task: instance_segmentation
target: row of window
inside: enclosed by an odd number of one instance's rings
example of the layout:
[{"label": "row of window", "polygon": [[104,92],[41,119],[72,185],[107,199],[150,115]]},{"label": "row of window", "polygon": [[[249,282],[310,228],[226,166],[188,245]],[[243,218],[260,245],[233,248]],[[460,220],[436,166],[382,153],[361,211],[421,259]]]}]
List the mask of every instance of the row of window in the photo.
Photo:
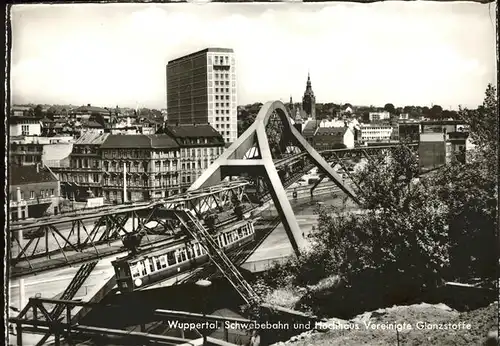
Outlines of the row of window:
[{"label": "row of window", "polygon": [[11,150],[16,151],[14,150],[25,151],[32,153],[42,153],[43,151],[43,146],[41,145],[30,145],[25,147],[23,146],[18,146],[13,144],[11,147]]},{"label": "row of window", "polygon": [[230,121],[230,117],[225,117],[225,120],[224,117],[220,117],[219,119],[219,117],[215,117],[215,121],[224,121],[224,120],[229,122]]},{"label": "row of window", "polygon": [[97,150],[96,148],[91,148],[87,146],[81,146],[75,145],[73,149],[73,153],[84,154],[94,154],[98,151]]},{"label": "row of window", "polygon": [[[48,189],[44,190],[40,190],[39,198],[44,198],[53,197],[54,195],[55,190],[53,189]],[[30,195],[29,199],[35,199],[36,197],[35,191],[30,191]],[[25,200],[25,196],[24,191],[21,191],[21,197],[20,195],[21,201]]]},{"label": "row of window", "polygon": [[176,149],[168,150],[155,150],[154,152],[150,150],[142,151],[126,149],[127,150],[103,150],[103,157],[108,158],[149,158],[152,152],[158,154],[168,157],[176,158],[180,156]]},{"label": "row of window", "polygon": [[81,175],[68,175],[68,176],[61,174],[61,181],[73,182],[86,183],[99,183],[100,179],[99,174],[85,175],[87,174]]},{"label": "row of window", "polygon": [[[214,64],[218,65],[219,64],[224,64],[229,65],[229,56],[219,56],[217,55],[213,57],[214,59]],[[212,63],[212,58],[210,55],[208,58],[208,64],[211,65]],[[234,57],[231,58],[231,63],[234,64]]]},{"label": "row of window", "polygon": [[[182,153],[185,154],[185,158],[200,157],[202,152],[200,148],[192,148],[188,149],[182,149]],[[214,148],[210,148],[210,152],[209,152],[212,156],[217,155],[217,156],[223,153],[224,149],[224,147],[218,147]],[[203,153],[206,157],[207,153],[207,148],[203,148]]]},{"label": "row of window", "polygon": [[[214,81],[215,86],[228,86],[230,85],[229,81]],[[235,87],[235,83],[234,81],[232,86]]]},{"label": "row of window", "polygon": [[80,159],[72,159],[71,162],[71,168],[99,168],[99,162],[98,160]]},{"label": "row of window", "polygon": [[[218,78],[225,79],[229,79],[230,77],[229,73],[215,73],[214,75],[216,79]],[[235,79],[235,75],[234,73],[231,75],[233,79]]]},{"label": "row of window", "polygon": [[230,110],[228,109],[224,110],[215,110],[215,113],[218,114],[230,114]]}]

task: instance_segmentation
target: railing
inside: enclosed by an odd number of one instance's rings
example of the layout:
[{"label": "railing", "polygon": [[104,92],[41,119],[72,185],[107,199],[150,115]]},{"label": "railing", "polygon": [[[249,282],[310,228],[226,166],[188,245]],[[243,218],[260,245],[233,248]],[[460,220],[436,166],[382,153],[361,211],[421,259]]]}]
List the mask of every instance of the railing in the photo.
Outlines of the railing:
[{"label": "railing", "polygon": [[[102,305],[95,303],[77,301],[35,298],[30,298],[28,303],[25,308],[21,311],[17,317],[11,317],[7,320],[11,325],[15,325],[17,330],[16,338],[18,346],[24,345],[23,340],[23,331],[27,331],[33,333],[43,333],[44,335],[37,345],[41,345],[47,341],[50,336],[54,335],[54,341],[57,346],[61,344],[61,339],[66,338],[69,342],[73,338],[83,337],[88,338],[107,336],[108,337],[117,337],[121,338],[129,344],[141,345],[148,344],[188,344],[193,341],[182,338],[159,335],[123,330],[81,325],[72,321],[72,309],[76,307],[97,307]],[[54,319],[49,312],[49,306],[57,305],[62,306],[62,310],[67,312],[62,319]],[[211,338],[207,338],[210,343],[222,345],[218,340]],[[32,341],[25,345],[33,345]]]}]

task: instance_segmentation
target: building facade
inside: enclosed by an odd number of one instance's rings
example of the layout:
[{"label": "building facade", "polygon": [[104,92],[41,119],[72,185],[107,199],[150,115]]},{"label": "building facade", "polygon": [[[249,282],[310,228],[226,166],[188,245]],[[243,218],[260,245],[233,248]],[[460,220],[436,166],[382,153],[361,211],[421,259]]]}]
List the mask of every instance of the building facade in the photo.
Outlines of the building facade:
[{"label": "building facade", "polygon": [[355,137],[354,133],[352,129],[348,127],[319,127],[314,137],[314,147],[318,150],[322,150],[344,148],[354,148],[355,144]]},{"label": "building facade", "polygon": [[369,118],[370,122],[374,122],[386,120],[390,120],[391,118],[391,114],[387,111],[384,111],[380,112],[369,112]]},{"label": "building facade", "polygon": [[53,148],[59,144],[68,146],[73,142],[73,138],[69,136],[46,137],[32,136],[11,136],[9,140],[10,142],[9,151],[10,163],[18,165],[33,165],[37,163],[42,163],[46,154],[50,152]]},{"label": "building facade", "polygon": [[393,140],[395,139],[394,134],[394,129],[391,125],[375,124],[361,124],[360,135],[360,140],[363,142],[381,142]]},{"label": "building facade", "polygon": [[33,116],[11,116],[9,119],[9,132],[10,136],[40,136],[42,131],[42,124],[41,122],[42,118]]},{"label": "building facade", "polygon": [[167,121],[169,125],[196,124],[210,124],[221,134],[226,144],[236,141],[237,135],[237,85],[235,56],[232,49],[222,48],[208,48],[171,61],[167,64],[167,109],[168,117]]},{"label": "building facade", "polygon": [[45,215],[56,214],[59,212],[60,193],[59,182],[55,174],[48,168],[39,164],[29,166],[25,166],[11,165],[9,177],[9,213],[11,222],[23,219],[41,217]]},{"label": "building facade", "polygon": [[173,138],[178,143],[180,150],[180,173],[179,180],[181,192],[183,192],[192,185],[201,174],[223,153],[225,146],[224,140],[218,131],[209,125],[181,125],[179,126],[167,126],[164,131]]},{"label": "building facade", "polygon": [[73,145],[72,151],[69,157],[69,166],[53,168],[54,171],[58,173],[61,184],[61,191],[63,196],[71,200],[80,201],[84,201],[90,198],[99,197],[103,197],[103,190],[102,186],[103,180],[103,167],[100,152],[100,147],[109,135],[98,132],[87,132],[77,139]]},{"label": "building facade", "polygon": [[398,125],[399,139],[402,141],[418,142],[419,138],[420,130],[420,123],[416,122],[399,122]]},{"label": "building facade", "polygon": [[176,141],[166,134],[148,135],[109,135],[100,148],[103,162],[103,191],[104,199],[113,203],[122,203],[128,201],[138,201],[166,197],[179,193],[179,186],[180,148]]},{"label": "building facade", "polygon": [[419,160],[421,168],[430,169],[435,168],[455,160],[466,163],[466,151],[468,144],[469,129],[465,124],[459,121],[427,121],[420,123],[421,131],[419,141]]}]

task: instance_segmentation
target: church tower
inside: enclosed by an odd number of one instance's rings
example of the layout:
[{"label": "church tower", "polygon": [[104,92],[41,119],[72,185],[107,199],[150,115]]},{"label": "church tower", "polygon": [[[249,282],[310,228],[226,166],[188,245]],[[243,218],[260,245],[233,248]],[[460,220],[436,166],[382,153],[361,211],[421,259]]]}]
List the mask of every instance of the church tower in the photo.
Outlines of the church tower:
[{"label": "church tower", "polygon": [[316,106],[314,93],[311,86],[310,74],[308,72],[308,77],[306,86],[306,90],[305,90],[302,102],[302,107],[307,116],[313,120],[317,119],[316,118],[316,110],[315,106]]}]

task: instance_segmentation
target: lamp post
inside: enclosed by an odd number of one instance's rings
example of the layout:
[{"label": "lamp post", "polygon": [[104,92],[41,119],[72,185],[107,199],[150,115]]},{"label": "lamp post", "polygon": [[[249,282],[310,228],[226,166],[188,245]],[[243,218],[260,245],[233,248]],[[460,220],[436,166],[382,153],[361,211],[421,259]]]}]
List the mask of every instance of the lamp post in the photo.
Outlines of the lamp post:
[{"label": "lamp post", "polygon": [[[211,281],[207,280],[200,280],[196,282],[196,285],[204,290],[204,291],[212,284]],[[204,300],[203,314],[204,322],[205,322],[206,313],[207,307],[207,298],[203,298]],[[203,330],[203,344],[204,346],[208,345],[207,340],[207,334],[205,330]]]}]

